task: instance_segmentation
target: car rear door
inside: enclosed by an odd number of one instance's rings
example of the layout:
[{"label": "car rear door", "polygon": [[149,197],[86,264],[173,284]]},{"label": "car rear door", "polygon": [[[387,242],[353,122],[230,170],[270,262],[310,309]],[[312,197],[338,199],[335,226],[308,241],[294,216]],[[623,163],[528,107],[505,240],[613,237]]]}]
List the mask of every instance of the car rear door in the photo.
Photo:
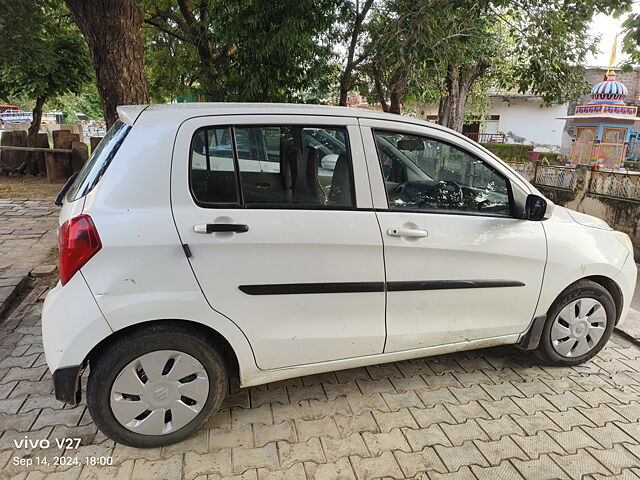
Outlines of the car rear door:
[{"label": "car rear door", "polygon": [[513,218],[511,183],[500,166],[492,163],[469,142],[449,133],[423,126],[361,118],[362,131],[376,209],[383,237],[387,287],[387,338],[385,353],[442,345],[507,337],[516,338],[530,323],[539,297],[546,259],[546,240],[542,223]]},{"label": "car rear door", "polygon": [[[171,185],[172,207],[176,225],[194,273],[211,307],[232,320],[242,329],[252,346],[259,368],[270,369],[382,353],[385,337],[385,305],[382,241],[372,203],[359,128],[356,119],[291,115],[261,115],[257,116],[217,116],[193,118],[183,123],[178,132],[173,155]],[[317,138],[332,138],[333,150],[321,149]]]}]

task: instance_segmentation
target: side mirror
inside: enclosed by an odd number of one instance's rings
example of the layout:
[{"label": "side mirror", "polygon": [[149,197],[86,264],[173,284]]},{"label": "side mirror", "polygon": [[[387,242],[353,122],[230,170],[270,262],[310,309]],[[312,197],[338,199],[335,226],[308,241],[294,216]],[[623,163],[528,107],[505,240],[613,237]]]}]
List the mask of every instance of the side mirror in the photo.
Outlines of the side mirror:
[{"label": "side mirror", "polygon": [[339,155],[331,154],[323,157],[321,161],[321,167],[324,169],[333,171],[335,168]]},{"label": "side mirror", "polygon": [[547,210],[547,201],[543,197],[533,194],[529,194],[526,199],[525,208],[525,217],[527,220],[538,221],[545,219],[545,214]]}]

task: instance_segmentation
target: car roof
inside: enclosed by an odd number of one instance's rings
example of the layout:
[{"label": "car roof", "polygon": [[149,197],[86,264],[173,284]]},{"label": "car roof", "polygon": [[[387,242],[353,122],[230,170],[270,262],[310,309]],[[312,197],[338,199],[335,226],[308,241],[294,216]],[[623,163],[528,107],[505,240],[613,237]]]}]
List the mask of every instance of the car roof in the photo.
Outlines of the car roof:
[{"label": "car roof", "polygon": [[160,117],[166,115],[183,120],[193,116],[216,115],[249,115],[253,114],[290,115],[309,115],[376,119],[422,125],[453,133],[460,134],[442,126],[412,117],[380,112],[362,108],[307,104],[267,103],[223,103],[193,102],[191,103],[181,103],[119,106],[117,110],[120,118],[123,122],[132,125],[141,113],[156,115]]}]

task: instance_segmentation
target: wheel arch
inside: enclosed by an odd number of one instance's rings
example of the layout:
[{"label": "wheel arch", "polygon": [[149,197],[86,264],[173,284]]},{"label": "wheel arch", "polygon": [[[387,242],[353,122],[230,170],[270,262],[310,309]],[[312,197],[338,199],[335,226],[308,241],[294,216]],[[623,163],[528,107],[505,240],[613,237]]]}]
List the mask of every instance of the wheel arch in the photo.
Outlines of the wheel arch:
[{"label": "wheel arch", "polygon": [[623,308],[624,297],[620,286],[612,278],[600,275],[594,275],[590,276],[584,277],[571,284],[581,280],[590,280],[600,285],[609,292],[613,299],[616,310],[616,319],[615,324],[617,325],[620,319]]},{"label": "wheel arch", "polygon": [[210,339],[212,346],[218,346],[224,358],[229,377],[240,376],[240,364],[236,353],[230,342],[220,332],[205,324],[189,320],[175,319],[159,319],[157,320],[150,320],[124,327],[116,331],[102,340],[91,349],[86,358],[84,364],[90,364],[98,358],[113,342],[132,334],[156,326],[160,327],[165,326],[180,326],[189,330],[199,332],[204,336]]}]

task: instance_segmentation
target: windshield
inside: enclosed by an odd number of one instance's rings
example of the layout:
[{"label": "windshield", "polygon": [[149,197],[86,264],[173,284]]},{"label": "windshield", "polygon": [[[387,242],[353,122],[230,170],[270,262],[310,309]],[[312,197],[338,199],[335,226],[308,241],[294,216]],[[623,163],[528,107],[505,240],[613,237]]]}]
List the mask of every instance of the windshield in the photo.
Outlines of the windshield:
[{"label": "windshield", "polygon": [[90,158],[85,164],[79,173],[74,183],[69,190],[66,197],[68,201],[74,201],[84,196],[92,190],[104,174],[125,138],[131,127],[118,120],[111,128],[100,142]]}]

